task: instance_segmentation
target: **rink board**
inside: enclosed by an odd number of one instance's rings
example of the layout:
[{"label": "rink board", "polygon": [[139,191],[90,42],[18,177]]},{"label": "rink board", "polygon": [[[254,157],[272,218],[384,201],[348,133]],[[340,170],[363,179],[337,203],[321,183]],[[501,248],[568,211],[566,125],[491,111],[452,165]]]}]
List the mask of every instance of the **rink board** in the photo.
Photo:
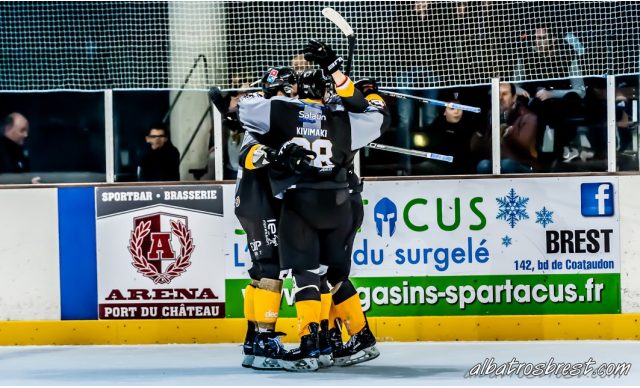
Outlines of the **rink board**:
[{"label": "rink board", "polygon": [[[369,323],[376,338],[381,341],[483,341],[516,340],[640,340],[640,314],[601,315],[476,316],[456,317],[371,317]],[[43,321],[0,322],[0,345],[92,344],[155,344],[178,343],[242,343],[246,329],[245,320],[238,318],[223,319],[151,320]],[[285,332],[284,342],[298,342],[296,319],[292,318],[278,319],[277,330]]]},{"label": "rink board", "polygon": [[[534,177],[490,179],[386,180],[366,183],[364,195],[365,219],[354,244],[352,276],[378,338],[399,341],[431,340],[584,339],[638,338],[637,315],[640,311],[640,277],[639,204],[640,180],[637,176],[601,175],[582,177]],[[246,283],[250,247],[233,213],[233,184],[158,185],[112,185],[27,188],[16,187],[0,190],[1,236],[0,263],[5,279],[0,285],[0,344],[93,343],[237,342],[243,334],[242,289]],[[284,292],[281,329],[294,335],[290,290]],[[99,203],[103,193],[114,193],[106,213]],[[561,247],[562,232],[573,239],[573,253],[566,240]],[[151,225],[146,232],[135,229],[146,222]],[[219,209],[205,208],[213,201]],[[562,299],[556,292],[564,289]]]}]

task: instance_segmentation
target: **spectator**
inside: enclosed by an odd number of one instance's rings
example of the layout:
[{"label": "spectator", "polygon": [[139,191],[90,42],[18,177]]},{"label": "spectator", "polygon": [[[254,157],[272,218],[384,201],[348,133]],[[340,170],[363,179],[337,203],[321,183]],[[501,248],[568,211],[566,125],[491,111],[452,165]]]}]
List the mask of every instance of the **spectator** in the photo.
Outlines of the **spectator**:
[{"label": "spectator", "polygon": [[553,32],[545,25],[540,25],[535,29],[533,45],[526,50],[518,67],[516,77],[521,80],[552,79],[556,81],[546,81],[528,82],[523,87],[525,91],[519,90],[520,94],[543,101],[553,98],[561,98],[570,93],[575,93],[581,97],[585,96],[586,91],[581,70],[579,64],[579,51],[581,46],[576,37],[572,35],[566,36],[573,44],[572,46],[564,40],[557,38]]},{"label": "spectator", "polygon": [[[438,90],[425,88],[436,86],[443,81],[443,73],[447,67],[447,61],[444,57],[444,48],[448,41],[445,36],[446,33],[442,27],[442,22],[447,5],[429,1],[417,1],[413,4],[397,3],[397,11],[398,19],[395,24],[397,30],[394,35],[400,40],[395,43],[399,54],[398,58],[405,58],[406,62],[400,64],[402,70],[398,75],[398,85],[401,93],[410,94],[432,99],[438,99]],[[399,118],[396,134],[396,145],[403,148],[410,148],[411,133],[414,129],[414,114],[416,109],[420,109],[421,124],[424,129],[433,122],[437,115],[437,107],[430,104],[425,104],[412,99],[397,99],[397,110]],[[398,175],[410,175],[412,170],[409,155],[400,155]]]},{"label": "spectator", "polygon": [[312,69],[314,67],[312,63],[309,62],[304,59],[304,54],[297,54],[292,58],[291,63],[291,68],[293,68],[297,74],[300,74],[306,70]]},{"label": "spectator", "polygon": [[558,38],[546,25],[540,25],[535,29],[533,45],[526,49],[519,64],[516,76],[520,81],[543,79],[543,81],[527,82],[518,90],[518,94],[531,98],[530,107],[538,116],[541,122],[553,129],[554,137],[553,154],[557,157],[562,155],[563,150],[576,135],[577,125],[573,119],[577,119],[582,110],[582,99],[585,95],[586,91],[581,70],[579,64],[579,56],[583,49],[575,36],[568,35],[567,40]]},{"label": "spectator", "polygon": [[[538,169],[537,150],[538,118],[524,103],[517,98],[515,85],[507,83],[500,83],[500,90],[501,144],[501,163],[501,173],[529,173]],[[471,146],[472,153],[476,152],[482,154],[485,158],[480,161],[477,166],[477,172],[481,174],[492,174],[491,151],[491,124],[484,134],[477,131],[472,135]]]},{"label": "spectator", "polygon": [[148,131],[146,137],[146,141],[150,146],[150,148],[140,161],[138,168],[138,181],[180,181],[180,176],[179,172],[180,156],[179,151],[170,141],[167,130],[162,126],[155,126]]},{"label": "spectator", "polygon": [[3,136],[0,136],[0,173],[21,173],[30,171],[30,163],[27,150],[24,147],[25,140],[28,136],[29,128],[29,122],[22,114],[15,112],[7,116],[4,123]]},{"label": "spectator", "polygon": [[[430,160],[426,160],[415,166],[415,172],[422,174],[444,175],[445,174],[463,174],[472,172],[471,161],[469,155],[469,147],[472,130],[469,125],[469,121],[464,118],[463,110],[446,107],[442,115],[436,118],[430,126],[425,130],[428,137],[427,151],[447,155],[453,156],[453,163]],[[460,103],[458,93],[454,93],[450,98],[445,98],[446,102]]]}]

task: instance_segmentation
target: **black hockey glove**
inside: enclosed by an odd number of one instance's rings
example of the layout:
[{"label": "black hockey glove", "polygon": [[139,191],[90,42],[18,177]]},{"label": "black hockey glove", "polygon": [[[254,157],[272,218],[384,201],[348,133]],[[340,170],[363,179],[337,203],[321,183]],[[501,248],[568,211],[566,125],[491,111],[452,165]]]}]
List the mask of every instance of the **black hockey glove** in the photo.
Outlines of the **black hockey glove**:
[{"label": "black hockey glove", "polygon": [[358,81],[354,84],[355,88],[359,90],[365,97],[371,94],[378,94],[378,86],[377,81],[369,78],[365,78]]},{"label": "black hockey glove", "polygon": [[270,147],[262,145],[263,146],[259,147],[260,152],[264,153],[264,155],[265,159],[269,161],[271,163],[276,162],[278,159],[278,152],[274,149]]},{"label": "black hockey glove", "polygon": [[222,91],[217,87],[211,87],[208,92],[208,95],[210,100],[220,112],[222,115],[226,115],[229,111],[230,99],[230,94],[223,95]]},{"label": "black hockey glove", "polygon": [[312,160],[318,155],[314,152],[306,149],[295,143],[288,141],[282,145],[278,153],[277,159],[279,163],[292,172],[298,174],[313,170],[315,169],[311,165]]},{"label": "black hockey glove", "polygon": [[310,40],[303,50],[305,60],[316,63],[328,74],[332,74],[340,69],[343,62],[343,59],[337,55],[331,47],[324,43],[314,40]]}]

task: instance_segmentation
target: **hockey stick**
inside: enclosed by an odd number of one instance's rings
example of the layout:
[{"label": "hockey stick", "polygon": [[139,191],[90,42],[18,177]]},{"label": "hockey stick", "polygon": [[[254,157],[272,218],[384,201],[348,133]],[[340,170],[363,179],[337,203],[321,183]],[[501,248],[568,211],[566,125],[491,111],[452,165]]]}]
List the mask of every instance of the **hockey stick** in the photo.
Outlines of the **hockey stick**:
[{"label": "hockey stick", "polygon": [[355,34],[353,30],[347,21],[336,11],[329,7],[327,7],[322,10],[322,14],[337,26],[344,34],[348,40],[348,53],[346,66],[344,74],[348,77],[351,70],[356,40]]},{"label": "hockey stick", "polygon": [[431,159],[452,163],[453,161],[453,156],[445,155],[434,153],[415,150],[408,149],[392,146],[376,143],[369,143],[366,147],[379,150],[392,152]]},{"label": "hockey stick", "polygon": [[253,92],[262,91],[262,88],[254,87],[251,87],[247,88],[235,88],[221,89],[221,92]]},{"label": "hockey stick", "polygon": [[379,91],[384,94],[394,97],[404,99],[414,99],[425,103],[434,105],[454,108],[475,113],[480,113],[481,111],[480,107],[475,107],[456,103],[448,102],[415,96],[401,93],[393,92],[386,90],[380,89]]}]

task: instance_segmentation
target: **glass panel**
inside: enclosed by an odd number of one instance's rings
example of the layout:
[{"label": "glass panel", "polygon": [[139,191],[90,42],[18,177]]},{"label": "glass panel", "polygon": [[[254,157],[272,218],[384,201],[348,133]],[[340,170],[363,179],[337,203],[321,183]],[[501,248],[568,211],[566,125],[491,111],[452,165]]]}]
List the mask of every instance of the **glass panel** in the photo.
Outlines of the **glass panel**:
[{"label": "glass panel", "polygon": [[391,129],[379,138],[376,143],[444,155],[453,156],[453,163],[421,157],[365,148],[361,153],[361,172],[363,176],[434,175],[475,174],[479,161],[488,159],[489,169],[491,164],[491,144],[488,129],[488,119],[490,112],[489,86],[423,90],[399,90],[400,93],[443,102],[451,102],[481,108],[481,113],[449,108],[424,101],[408,98],[384,97],[392,114]]},{"label": "glass panel", "polygon": [[[115,91],[113,95],[115,158],[114,167],[115,165],[116,182],[125,182],[138,181],[138,169],[145,157],[150,158],[151,145],[147,143],[147,136],[153,128],[167,131],[166,143],[171,145],[169,127],[162,122],[169,108],[169,91]],[[160,142],[166,138],[148,138],[150,142]],[[148,175],[148,179],[155,180],[156,173]],[[153,136],[162,134],[155,130]],[[163,180],[158,176],[156,180]],[[156,154],[164,154],[162,151]],[[157,158],[158,162],[162,158]],[[156,166],[148,166],[152,168]]]},{"label": "glass panel", "polygon": [[538,128],[536,147],[538,158],[539,172],[594,172],[607,170],[606,105],[606,78],[576,78],[560,80],[525,82],[520,85],[528,97],[528,108],[537,116]]},{"label": "glass panel", "polygon": [[[5,121],[0,152],[2,163],[0,167],[0,183],[29,183],[37,181],[44,183],[105,182],[104,93],[55,92],[51,93],[0,93],[0,114]],[[28,123],[28,130],[26,139],[23,127]]]},{"label": "glass panel", "polygon": [[617,138],[617,171],[639,171],[638,156],[638,76],[621,76],[616,78],[616,116]]}]

